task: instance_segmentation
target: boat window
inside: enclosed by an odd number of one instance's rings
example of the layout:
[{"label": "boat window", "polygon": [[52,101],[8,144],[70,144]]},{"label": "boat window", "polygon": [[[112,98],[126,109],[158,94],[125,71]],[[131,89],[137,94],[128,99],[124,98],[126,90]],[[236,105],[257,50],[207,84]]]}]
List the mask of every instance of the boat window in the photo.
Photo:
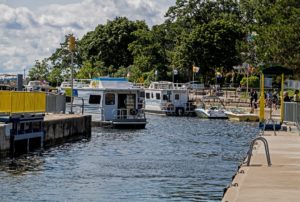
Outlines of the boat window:
[{"label": "boat window", "polygon": [[160,93],[156,93],[156,99],[159,100],[160,100]]},{"label": "boat window", "polygon": [[179,94],[175,94],[175,100],[179,100],[180,98]]},{"label": "boat window", "polygon": [[89,104],[100,104],[101,98],[101,96],[99,95],[90,95],[89,100]]},{"label": "boat window", "polygon": [[142,91],[139,93],[139,97],[145,98],[143,97],[145,97],[145,93],[146,92]]},{"label": "boat window", "polygon": [[152,92],[151,94],[151,98],[154,98],[154,96]]},{"label": "boat window", "polygon": [[150,93],[146,93],[146,99],[150,99]]},{"label": "boat window", "polygon": [[105,95],[105,104],[108,105],[115,105],[115,94],[109,93]]},{"label": "boat window", "polygon": [[163,95],[163,100],[168,100],[168,95],[163,94],[165,95]]}]

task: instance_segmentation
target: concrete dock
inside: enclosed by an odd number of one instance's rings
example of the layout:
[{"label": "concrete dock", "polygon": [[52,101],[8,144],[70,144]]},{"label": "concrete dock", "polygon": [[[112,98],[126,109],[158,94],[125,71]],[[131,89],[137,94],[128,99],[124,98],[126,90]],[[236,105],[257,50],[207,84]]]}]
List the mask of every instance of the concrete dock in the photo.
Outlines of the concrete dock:
[{"label": "concrete dock", "polygon": [[267,202],[286,201],[293,202],[300,201],[300,134],[296,127],[292,125],[286,127],[288,132],[284,131],[277,131],[276,136],[273,131],[265,131],[263,136],[268,142],[272,166],[268,166],[264,146],[260,141],[255,147],[251,160],[250,165],[242,164],[233,178],[232,182],[228,187],[222,200],[224,202],[229,202],[236,201],[240,202],[244,201]]},{"label": "concrete dock", "polygon": [[[43,126],[44,134],[44,138],[42,139],[44,147],[49,147],[69,141],[77,140],[85,138],[91,138],[91,115],[60,114],[46,114],[44,118]],[[11,152],[12,143],[10,136],[10,129],[9,124],[0,124],[0,158],[8,156]]]}]

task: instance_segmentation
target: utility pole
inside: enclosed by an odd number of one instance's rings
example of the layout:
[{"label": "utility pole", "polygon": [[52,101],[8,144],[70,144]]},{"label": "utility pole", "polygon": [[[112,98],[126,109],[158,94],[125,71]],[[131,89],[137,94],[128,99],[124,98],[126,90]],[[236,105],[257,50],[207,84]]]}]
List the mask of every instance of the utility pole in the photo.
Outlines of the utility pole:
[{"label": "utility pole", "polygon": [[172,66],[172,81],[174,84],[174,66]]},{"label": "utility pole", "polygon": [[72,35],[71,35],[68,40],[69,52],[70,50],[71,56],[71,101],[70,114],[71,114],[75,113],[73,111],[73,81],[74,77],[73,70],[73,62],[74,58],[73,60],[74,55],[73,54],[75,50],[75,37]]}]

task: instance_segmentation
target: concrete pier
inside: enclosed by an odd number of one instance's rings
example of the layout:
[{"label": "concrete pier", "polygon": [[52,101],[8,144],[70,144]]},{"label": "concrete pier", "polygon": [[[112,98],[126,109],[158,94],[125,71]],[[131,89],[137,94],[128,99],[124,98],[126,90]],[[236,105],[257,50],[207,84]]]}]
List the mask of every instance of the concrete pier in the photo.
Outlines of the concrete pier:
[{"label": "concrete pier", "polygon": [[282,131],[277,131],[276,136],[273,131],[265,131],[264,137],[268,141],[272,166],[268,166],[265,153],[264,145],[260,142],[255,146],[257,148],[253,151],[253,155],[251,159],[250,166],[244,165],[246,164],[241,165],[233,179],[232,183],[228,188],[223,198],[223,202],[229,202],[236,201],[240,202],[245,201],[249,202],[252,201],[258,202],[295,201],[300,201],[300,135],[293,125],[287,126],[288,132]]},{"label": "concrete pier", "polygon": [[[84,115],[54,114],[44,116],[44,129],[45,133],[44,140],[44,144],[43,142],[44,147],[48,147],[63,143],[63,142],[85,138],[91,138],[91,116],[87,115],[83,116]],[[0,124],[0,158],[4,157],[9,155],[11,146],[9,130],[9,125],[4,124]]]}]

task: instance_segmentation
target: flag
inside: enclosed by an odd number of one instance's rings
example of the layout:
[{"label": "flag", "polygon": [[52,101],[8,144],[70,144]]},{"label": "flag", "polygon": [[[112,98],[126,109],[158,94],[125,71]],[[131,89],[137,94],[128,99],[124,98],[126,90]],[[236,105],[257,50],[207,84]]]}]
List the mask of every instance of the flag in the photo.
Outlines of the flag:
[{"label": "flag", "polygon": [[199,67],[193,66],[193,73],[197,73],[200,69]]}]

